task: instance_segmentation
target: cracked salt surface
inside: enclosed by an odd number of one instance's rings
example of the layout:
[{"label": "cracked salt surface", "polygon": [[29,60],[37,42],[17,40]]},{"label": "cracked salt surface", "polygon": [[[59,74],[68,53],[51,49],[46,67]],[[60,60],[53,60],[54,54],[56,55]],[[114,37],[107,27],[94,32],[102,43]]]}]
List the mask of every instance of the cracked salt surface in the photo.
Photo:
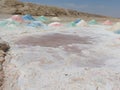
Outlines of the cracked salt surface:
[{"label": "cracked salt surface", "polygon": [[[106,30],[105,29],[109,27],[101,26],[90,26],[92,27],[70,28],[65,28],[53,30],[50,29],[46,31],[40,30],[29,30],[25,29],[19,30],[10,30],[12,31],[5,30],[1,30],[4,32],[0,32],[0,34],[5,40],[9,41],[9,42],[11,46],[10,55],[6,56],[7,62],[6,60],[7,63],[5,67],[6,79],[5,86],[5,90],[120,90],[120,40],[118,39],[120,36]],[[6,33],[7,31],[7,35],[6,37]]]}]

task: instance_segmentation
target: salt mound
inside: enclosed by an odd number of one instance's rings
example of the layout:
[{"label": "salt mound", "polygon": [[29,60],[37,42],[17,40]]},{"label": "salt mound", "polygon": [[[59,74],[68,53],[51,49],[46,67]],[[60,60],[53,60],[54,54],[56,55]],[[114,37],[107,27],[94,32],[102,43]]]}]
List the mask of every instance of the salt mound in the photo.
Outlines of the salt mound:
[{"label": "salt mound", "polygon": [[112,22],[109,20],[107,20],[102,24],[107,25],[112,25]]},{"label": "salt mound", "polygon": [[81,20],[82,19],[78,19],[74,21],[75,24],[79,23]]},{"label": "salt mound", "polygon": [[46,26],[43,22],[39,21],[34,21],[29,24],[28,25],[28,26],[33,27],[42,27]]},{"label": "salt mound", "polygon": [[53,21],[60,21],[62,20],[58,17],[54,17],[50,19]]},{"label": "salt mound", "polygon": [[10,18],[13,20],[17,22],[21,22],[20,23],[24,22],[23,18],[19,15],[14,15]]},{"label": "salt mound", "polygon": [[48,20],[45,16],[41,16],[36,19],[39,20],[43,22],[49,21]]},{"label": "salt mound", "polygon": [[36,20],[31,16],[33,15],[28,14],[26,16],[25,14],[22,18],[24,19],[22,20],[31,21],[31,20],[34,21]]},{"label": "salt mound", "polygon": [[59,27],[63,25],[59,22],[53,22],[49,24],[48,25],[48,26],[53,27]]},{"label": "salt mound", "polygon": [[20,23],[15,21],[10,18],[8,19],[6,19],[2,21],[0,21],[0,26],[3,27],[13,27],[11,28],[16,27],[20,25]]},{"label": "salt mound", "polygon": [[71,27],[75,27],[77,25],[73,22],[71,22],[66,26]]},{"label": "salt mound", "polygon": [[94,18],[92,21],[91,19],[88,23],[88,24],[93,25],[94,25],[98,24],[96,20]]},{"label": "salt mound", "polygon": [[113,31],[120,30],[120,22],[117,22],[116,24],[112,26],[109,30]]},{"label": "salt mound", "polygon": [[7,23],[7,20],[2,20],[4,21],[0,21],[0,26],[5,27],[3,26],[7,25],[8,21]]},{"label": "salt mound", "polygon": [[88,26],[87,22],[83,20],[82,20],[75,25],[79,26],[83,26],[81,27]]}]

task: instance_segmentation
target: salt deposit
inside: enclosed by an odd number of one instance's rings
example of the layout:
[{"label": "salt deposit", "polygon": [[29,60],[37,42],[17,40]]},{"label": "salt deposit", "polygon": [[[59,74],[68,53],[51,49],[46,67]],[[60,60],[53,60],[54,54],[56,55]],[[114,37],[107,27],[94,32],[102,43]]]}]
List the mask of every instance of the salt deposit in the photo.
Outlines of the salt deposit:
[{"label": "salt deposit", "polygon": [[120,30],[120,22],[118,22],[114,24],[109,30],[112,31]]},{"label": "salt deposit", "polygon": [[52,20],[50,21],[56,21],[54,22],[60,21],[62,20],[58,17],[54,17],[50,19]]},{"label": "salt deposit", "polygon": [[59,22],[53,22],[51,23],[47,26],[54,27],[59,27],[63,25]]},{"label": "salt deposit", "polygon": [[107,20],[102,24],[107,25],[112,25],[113,23],[109,20]]},{"label": "salt deposit", "polygon": [[91,25],[93,26],[85,27],[68,27],[66,26],[52,29],[48,28],[44,30],[44,28],[31,28],[25,27],[21,28],[19,27],[12,30],[0,28],[0,35],[4,40],[9,42],[11,48],[7,56],[6,55],[6,59],[4,67],[5,73],[5,77],[4,90],[120,90],[120,37],[119,35],[106,30],[112,26],[95,25]]},{"label": "salt deposit", "polygon": [[82,20],[75,25],[79,26],[84,27],[88,26],[87,22],[83,20]]}]

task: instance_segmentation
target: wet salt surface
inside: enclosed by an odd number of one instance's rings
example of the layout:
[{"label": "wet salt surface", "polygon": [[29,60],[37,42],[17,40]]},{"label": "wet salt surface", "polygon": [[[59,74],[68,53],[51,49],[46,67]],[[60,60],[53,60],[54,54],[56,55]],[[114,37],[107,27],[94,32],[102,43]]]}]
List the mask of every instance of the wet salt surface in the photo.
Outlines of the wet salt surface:
[{"label": "wet salt surface", "polygon": [[23,37],[15,43],[19,44],[17,45],[27,45],[32,46],[30,45],[34,46],[38,46],[49,47],[56,47],[63,46],[71,44],[90,44],[89,40],[90,42],[90,37],[80,37],[76,35],[62,34],[58,33],[54,33],[52,34],[48,34],[40,36],[41,35],[35,35],[24,37]]},{"label": "wet salt surface", "polygon": [[40,31],[23,31],[14,31],[16,30],[10,31],[4,31],[2,32],[7,32],[8,36],[6,37],[5,33],[0,33],[3,37],[6,40],[10,43],[11,47],[10,54],[5,58],[7,59],[6,72],[7,77],[5,90],[9,90],[8,87],[12,90],[63,90],[61,89],[68,90],[120,90],[120,84],[119,86],[120,78],[120,44],[118,39],[119,35],[116,35],[111,32],[105,30],[105,27],[101,26],[94,26],[96,27],[91,26],[93,27],[79,28],[64,29],[60,30],[50,31],[49,30],[44,32]]}]

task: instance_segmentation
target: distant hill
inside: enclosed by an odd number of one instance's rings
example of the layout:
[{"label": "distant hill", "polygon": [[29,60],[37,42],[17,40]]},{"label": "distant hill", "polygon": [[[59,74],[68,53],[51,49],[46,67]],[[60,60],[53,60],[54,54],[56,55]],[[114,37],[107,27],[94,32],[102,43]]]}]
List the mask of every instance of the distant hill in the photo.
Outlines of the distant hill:
[{"label": "distant hill", "polygon": [[36,16],[44,15],[47,16],[67,16],[78,17],[82,16],[80,17],[84,17],[88,18],[90,17],[105,18],[109,18],[106,16],[97,15],[93,14],[85,13],[73,10],[60,8],[51,6],[40,5],[38,4],[28,3],[24,3],[17,0],[0,0],[0,13],[15,14],[22,14],[20,15],[26,14],[30,14]]}]

